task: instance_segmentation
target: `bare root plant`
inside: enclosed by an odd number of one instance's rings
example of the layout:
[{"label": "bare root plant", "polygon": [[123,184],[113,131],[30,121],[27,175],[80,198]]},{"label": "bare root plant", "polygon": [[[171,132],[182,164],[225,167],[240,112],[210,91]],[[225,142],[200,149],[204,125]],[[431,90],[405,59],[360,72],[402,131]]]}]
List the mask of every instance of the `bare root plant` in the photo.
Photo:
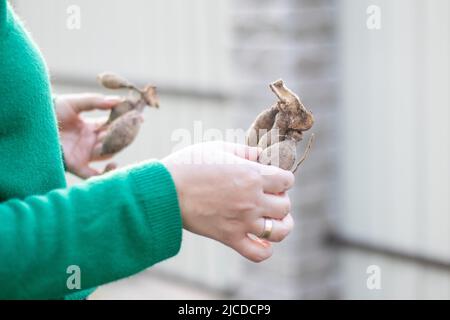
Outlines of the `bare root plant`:
[{"label": "bare root plant", "polygon": [[280,79],[270,84],[270,88],[277,97],[278,101],[258,115],[248,131],[246,137],[246,143],[250,146],[257,146],[263,149],[262,153],[258,156],[258,162],[268,165],[275,165],[286,170],[290,170],[295,173],[299,167],[305,160],[311,148],[314,138],[314,134],[311,135],[303,155],[297,162],[297,145],[303,138],[303,133],[313,127],[314,119],[312,112],[307,110],[297,95],[285,86],[284,82]]}]

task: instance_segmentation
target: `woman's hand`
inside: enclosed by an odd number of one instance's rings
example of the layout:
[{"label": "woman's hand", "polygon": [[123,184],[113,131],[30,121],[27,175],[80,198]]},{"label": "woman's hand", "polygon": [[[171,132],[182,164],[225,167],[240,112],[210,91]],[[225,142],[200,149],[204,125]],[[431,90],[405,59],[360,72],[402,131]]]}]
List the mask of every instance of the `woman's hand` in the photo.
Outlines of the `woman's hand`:
[{"label": "woman's hand", "polygon": [[[217,240],[234,249],[247,258],[255,262],[263,261],[272,255],[272,247],[269,241],[276,242],[283,240],[293,228],[293,220],[290,214],[290,200],[286,191],[292,187],[294,182],[294,177],[292,173],[275,167],[270,167],[257,163],[258,149],[236,144],[216,142],[195,145],[181,150],[163,159],[163,163],[171,173],[175,183],[181,208],[184,228],[197,234]],[[248,234],[261,235],[264,229],[264,218],[273,219],[273,231],[267,241],[248,237]]]},{"label": "woman's hand", "polygon": [[[105,121],[83,119],[80,115],[82,112],[89,111],[96,109],[107,110],[112,108],[122,101],[121,98],[113,96],[105,96],[97,94],[73,94],[69,95],[60,95],[55,98],[55,107],[59,128],[60,138],[63,150],[65,164],[68,171],[84,179],[103,173],[89,166],[90,161],[103,160],[107,158],[96,158],[92,152],[99,142],[99,136],[103,131],[98,130]],[[106,166],[105,171],[109,171],[116,167],[115,163],[111,163]]]}]

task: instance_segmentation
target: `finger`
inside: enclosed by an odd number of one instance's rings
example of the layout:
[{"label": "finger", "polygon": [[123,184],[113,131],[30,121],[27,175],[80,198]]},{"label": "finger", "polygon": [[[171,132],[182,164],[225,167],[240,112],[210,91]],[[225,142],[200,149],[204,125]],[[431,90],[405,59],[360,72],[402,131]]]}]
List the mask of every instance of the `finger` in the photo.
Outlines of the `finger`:
[{"label": "finger", "polygon": [[96,124],[98,123],[96,123],[93,130],[95,133],[99,134],[103,132],[105,132],[108,127],[107,123],[105,122],[101,123]]},{"label": "finger", "polygon": [[[295,181],[295,177],[292,172],[285,170],[279,168],[274,166],[259,165],[259,169],[262,174],[263,182],[263,188],[264,192],[269,193],[276,194],[284,192],[288,190],[293,186]],[[269,174],[263,174],[268,172],[272,172]]]},{"label": "finger", "polygon": [[234,247],[235,250],[248,259],[254,262],[259,262],[263,261],[267,259],[271,256],[273,252],[271,244],[265,241],[261,241],[260,239],[252,239],[248,236],[243,237]]},{"label": "finger", "polygon": [[263,210],[262,209],[261,217],[267,217],[277,219],[283,219],[291,210],[291,203],[289,197],[286,192],[278,195],[270,194],[264,194],[261,201]]},{"label": "finger", "polygon": [[108,163],[105,167],[103,171],[103,173],[106,173],[111,171],[117,169],[117,164],[112,162],[113,163]]},{"label": "finger", "polygon": [[270,247],[272,244],[268,240],[262,239],[256,236],[251,233],[248,233],[247,235],[250,239],[255,241],[259,244],[265,247]]},{"label": "finger", "polygon": [[96,143],[103,143],[105,139],[108,134],[109,133],[105,130],[102,130],[97,132],[97,136]]},{"label": "finger", "polygon": [[83,179],[87,179],[93,176],[99,175],[101,173],[98,171],[88,166],[83,166],[85,167],[78,168],[78,169],[74,171],[74,174]]},{"label": "finger", "polygon": [[262,151],[262,149],[257,147],[251,147],[244,144],[240,144],[225,142],[223,142],[223,145],[224,151],[231,153],[241,158],[246,159],[252,161],[257,161],[259,155]]},{"label": "finger", "polygon": [[86,123],[90,125],[95,129],[97,129],[102,126],[106,123],[109,117],[105,117],[101,116],[103,117],[97,117],[93,118],[91,117],[87,117],[84,119],[83,119]]},{"label": "finger", "polygon": [[[269,237],[263,239],[273,242],[279,242],[285,239],[289,234],[292,230],[294,226],[294,221],[291,214],[287,214],[282,220],[272,219],[272,230]],[[265,218],[258,218],[252,226],[250,232],[258,237],[262,235],[264,231],[265,225]]]},{"label": "finger", "polygon": [[98,160],[102,158],[103,154],[103,143],[101,142],[97,142],[93,148],[91,154],[91,159],[96,160]]},{"label": "finger", "polygon": [[80,112],[89,111],[96,109],[103,109],[103,110],[112,108],[124,100],[124,99],[118,96],[107,96],[99,94],[91,93],[87,93],[81,94],[69,98],[73,104],[75,112],[80,113]]}]

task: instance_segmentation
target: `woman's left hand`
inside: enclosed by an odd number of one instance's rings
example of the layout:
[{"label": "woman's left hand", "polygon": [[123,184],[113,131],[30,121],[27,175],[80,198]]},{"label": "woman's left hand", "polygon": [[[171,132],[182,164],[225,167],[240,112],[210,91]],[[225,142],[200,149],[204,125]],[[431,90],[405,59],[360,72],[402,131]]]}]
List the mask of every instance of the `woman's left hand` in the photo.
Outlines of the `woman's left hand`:
[{"label": "woman's left hand", "polygon": [[105,172],[116,168],[115,163],[109,163],[103,172],[101,172],[89,166],[90,162],[108,159],[106,158],[99,158],[93,155],[93,150],[99,143],[99,137],[104,131],[98,130],[105,121],[105,120],[84,119],[80,114],[86,111],[91,111],[97,109],[104,110],[108,110],[112,108],[122,101],[122,98],[114,96],[105,96],[98,94],[71,94],[69,95],[59,95],[54,99],[56,115],[58,122],[60,138],[63,150],[65,163],[67,171],[85,179]]}]

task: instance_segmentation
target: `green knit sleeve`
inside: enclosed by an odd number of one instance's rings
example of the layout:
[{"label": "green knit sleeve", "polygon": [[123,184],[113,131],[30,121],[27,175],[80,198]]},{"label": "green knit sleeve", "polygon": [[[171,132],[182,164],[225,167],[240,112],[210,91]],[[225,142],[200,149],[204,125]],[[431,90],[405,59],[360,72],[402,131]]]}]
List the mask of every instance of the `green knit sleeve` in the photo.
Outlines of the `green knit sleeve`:
[{"label": "green knit sleeve", "polygon": [[6,7],[6,0],[0,0],[0,33],[5,28],[6,20],[6,16],[7,12]]},{"label": "green knit sleeve", "polygon": [[44,195],[32,196],[22,199],[13,199],[0,204],[0,299],[59,298],[76,292],[66,284],[72,283],[70,277],[78,270],[80,291],[132,275],[160,261],[177,254],[181,244],[182,224],[175,186],[167,169],[160,162],[149,162],[92,179],[80,185],[65,189],[54,190]]}]

